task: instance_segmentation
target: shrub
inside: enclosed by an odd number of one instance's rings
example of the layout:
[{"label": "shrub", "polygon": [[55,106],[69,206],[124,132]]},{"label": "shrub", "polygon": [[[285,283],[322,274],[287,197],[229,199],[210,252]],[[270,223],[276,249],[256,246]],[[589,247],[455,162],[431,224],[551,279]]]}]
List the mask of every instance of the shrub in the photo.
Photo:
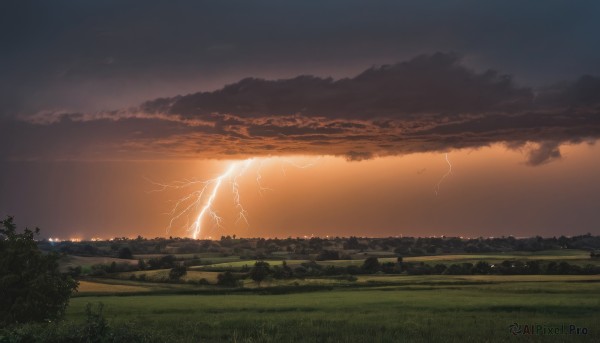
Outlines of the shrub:
[{"label": "shrub", "polygon": [[264,261],[257,261],[252,269],[250,270],[249,275],[252,280],[253,280],[260,286],[261,282],[267,278],[271,272],[269,267],[269,263]]},{"label": "shrub", "polygon": [[169,273],[169,279],[172,281],[177,281],[182,277],[187,274],[187,268],[184,266],[177,266],[173,268],[172,268]]},{"label": "shrub", "polygon": [[232,273],[228,271],[224,272],[226,273],[218,274],[217,279],[217,285],[227,287],[235,287],[239,286],[239,282],[238,281]]},{"label": "shrub", "polygon": [[367,257],[369,258],[365,259],[361,268],[365,273],[375,273],[380,270],[381,267],[377,257]]},{"label": "shrub", "polygon": [[17,233],[11,216],[0,223],[0,324],[21,323],[36,321],[54,320],[63,316],[72,293],[77,290],[78,282],[66,274],[60,274],[58,266],[58,255],[53,253],[43,254],[39,249],[33,237],[39,233],[39,229],[32,231],[26,228],[23,233]]}]

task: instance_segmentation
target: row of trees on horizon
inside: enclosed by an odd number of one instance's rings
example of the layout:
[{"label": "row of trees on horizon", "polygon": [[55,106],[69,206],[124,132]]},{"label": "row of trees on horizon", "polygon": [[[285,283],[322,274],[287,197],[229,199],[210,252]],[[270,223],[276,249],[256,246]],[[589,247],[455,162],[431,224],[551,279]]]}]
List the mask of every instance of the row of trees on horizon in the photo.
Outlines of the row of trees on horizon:
[{"label": "row of trees on horizon", "polygon": [[516,251],[531,252],[562,249],[577,249],[586,250],[593,254],[600,249],[600,236],[586,235],[568,237],[564,236],[547,238],[539,237],[524,238],[506,237],[467,239],[456,237],[398,237],[378,238],[340,237],[325,239],[316,237],[310,238],[267,239],[261,238],[250,239],[225,236],[218,240],[168,239],[164,238],[146,239],[139,237],[135,239],[116,239],[111,241],[73,242],[68,241],[58,242],[39,241],[38,244],[42,250],[59,252],[67,254],[86,256],[105,256],[127,258],[131,255],[152,254],[193,254],[210,253],[223,254],[223,256],[234,255],[250,258],[261,258],[283,254],[297,258],[318,258],[329,251],[331,255],[321,259],[348,259],[349,255],[376,251],[394,256],[415,256],[456,253],[498,253]]}]

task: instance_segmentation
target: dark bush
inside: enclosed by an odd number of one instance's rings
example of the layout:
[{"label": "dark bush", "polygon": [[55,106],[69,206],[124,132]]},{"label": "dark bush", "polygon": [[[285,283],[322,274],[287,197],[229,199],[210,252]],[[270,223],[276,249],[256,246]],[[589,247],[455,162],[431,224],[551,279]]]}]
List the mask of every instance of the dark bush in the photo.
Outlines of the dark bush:
[{"label": "dark bush", "polygon": [[123,247],[119,250],[118,257],[118,258],[123,259],[133,259],[133,255],[130,248],[128,247]]},{"label": "dark bush", "polygon": [[65,311],[72,293],[77,290],[78,282],[66,274],[60,274],[58,266],[58,257],[55,253],[43,254],[39,249],[34,238],[39,232],[39,228],[33,231],[26,228],[22,234],[17,232],[11,216],[1,222],[0,231],[0,324],[21,323],[37,321],[53,320],[62,317]]},{"label": "dark bush", "polygon": [[375,273],[380,270],[381,267],[377,258],[378,257],[367,257],[369,258],[365,259],[361,268],[365,273],[370,274]]},{"label": "dark bush", "polygon": [[177,266],[173,268],[172,268],[169,273],[169,279],[172,281],[178,281],[179,279],[187,274],[187,268],[184,266]]},{"label": "dark bush", "polygon": [[328,250],[321,250],[317,257],[316,258],[317,261],[334,260],[339,260],[340,258],[339,253],[338,251]]},{"label": "dark bush", "polygon": [[250,278],[253,280],[260,286],[261,282],[265,280],[269,275],[271,272],[270,268],[268,263],[264,261],[257,261],[249,273]]},{"label": "dark bush", "polygon": [[238,287],[239,285],[239,281],[231,272],[227,271],[225,273],[219,274],[218,273],[217,280],[217,285],[225,287]]}]

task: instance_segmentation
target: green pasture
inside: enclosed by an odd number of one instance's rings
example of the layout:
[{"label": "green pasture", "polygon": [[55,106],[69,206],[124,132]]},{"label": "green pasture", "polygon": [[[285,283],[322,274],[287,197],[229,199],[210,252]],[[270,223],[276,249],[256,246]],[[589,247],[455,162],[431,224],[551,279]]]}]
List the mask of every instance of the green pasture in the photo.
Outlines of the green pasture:
[{"label": "green pasture", "polygon": [[[240,261],[240,256],[225,256],[217,255],[214,253],[199,253],[193,254],[189,253],[187,254],[172,254],[176,259],[181,260],[200,259],[203,264],[210,264],[230,262]],[[155,258],[160,258],[170,254],[138,254],[133,256],[136,259],[140,259],[147,260]]]},{"label": "green pasture", "polygon": [[[476,263],[480,261],[485,261],[492,264],[501,262],[507,260],[535,260],[547,262],[554,261],[566,261],[573,264],[585,265],[586,264],[600,264],[600,260],[596,259],[594,260],[590,259],[589,252],[581,250],[569,249],[551,250],[535,252],[486,253],[476,254],[459,254],[437,255],[406,257],[402,258],[404,262],[421,262],[434,265],[440,263],[444,264],[461,263]],[[216,269],[241,268],[245,266],[252,267],[257,260],[240,260],[236,260],[193,267],[190,269]],[[339,267],[353,265],[358,266],[362,265],[365,257],[372,255],[369,251],[366,255],[355,255],[356,259],[348,260],[339,260],[317,261],[320,265],[333,265]],[[309,260],[286,260],[286,263],[291,267],[297,266]],[[397,257],[378,257],[379,263],[392,262],[397,262]],[[266,262],[273,266],[282,264],[283,260],[271,260],[267,259]]]},{"label": "green pasture", "polygon": [[[505,342],[509,341],[546,342],[596,342],[600,340],[600,276],[497,276],[424,276],[375,277],[379,282],[388,281],[377,287],[337,288],[327,291],[277,295],[265,295],[260,292],[219,295],[182,295],[90,296],[73,298],[67,313],[68,320],[81,320],[86,303],[102,302],[105,306],[105,314],[111,325],[127,324],[147,335],[149,341],[194,342],[458,342]],[[508,326],[514,323],[553,326],[565,324],[588,328],[588,335],[535,335],[524,337],[512,337]],[[366,276],[357,282],[366,282],[373,280]],[[399,285],[395,284],[401,277],[404,283]]]},{"label": "green pasture", "polygon": [[[137,280],[143,276],[147,281],[156,282],[161,282],[165,281],[169,279],[169,275],[170,269],[159,269],[157,270],[150,270],[130,272],[126,272],[115,274],[116,278],[123,279],[131,279],[133,275]],[[185,276],[180,279],[184,282],[189,281],[198,281],[204,279],[210,283],[217,283],[217,278],[218,272],[203,271],[197,270],[188,270]]]},{"label": "green pasture", "polygon": [[[239,260],[228,262],[218,263],[207,265],[191,267],[192,270],[196,269],[211,268],[221,269],[234,268],[241,268],[245,266],[251,267],[255,264],[256,260],[241,260],[237,259]],[[298,265],[304,262],[308,262],[308,260],[285,260],[286,263],[291,266],[294,265]],[[269,264],[272,266],[278,265],[282,265],[284,260],[275,260],[267,259],[263,261],[270,263]]]}]

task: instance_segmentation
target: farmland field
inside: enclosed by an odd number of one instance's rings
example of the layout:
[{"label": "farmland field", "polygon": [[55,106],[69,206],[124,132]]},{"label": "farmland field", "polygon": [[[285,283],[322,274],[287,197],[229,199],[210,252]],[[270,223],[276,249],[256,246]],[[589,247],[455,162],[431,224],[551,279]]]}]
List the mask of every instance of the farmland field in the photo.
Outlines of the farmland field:
[{"label": "farmland field", "polygon": [[[405,257],[404,262],[423,262],[427,264],[448,263],[475,263],[479,261],[486,261],[490,263],[500,263],[506,260],[520,260],[524,261],[531,260],[545,261],[560,260],[568,261],[575,264],[600,264],[600,260],[590,260],[588,252],[582,250],[570,249],[563,250],[551,250],[535,252],[484,253],[478,254],[449,254],[422,256]],[[324,265],[347,266],[352,265],[359,266],[363,263],[365,256],[380,255],[373,252],[368,252],[361,254],[354,254],[352,259],[347,259],[323,261],[318,262]],[[193,267],[193,269],[214,268],[240,268],[246,266],[251,267],[255,262],[255,260],[243,260],[235,259],[230,261],[218,263],[208,264],[203,266]],[[285,262],[291,266],[295,266],[310,260],[299,260],[289,259]],[[379,257],[379,262],[395,262],[397,257]],[[284,260],[265,260],[272,265],[281,265]],[[216,258],[207,258],[213,260]]]},{"label": "farmland field", "polygon": [[123,293],[146,292],[151,291],[150,287],[141,285],[113,284],[85,281],[80,281],[78,289],[79,293],[83,294],[92,293]]},{"label": "farmland field", "polygon": [[[116,296],[81,296],[72,299],[67,317],[74,320],[81,318],[85,304],[101,302],[105,305],[105,314],[113,326],[128,322],[158,341],[196,342],[201,341],[274,342],[289,341],[336,342],[395,341],[486,342],[504,342],[515,338],[530,341],[598,341],[600,317],[600,276],[529,276],[432,276],[362,277],[357,282],[365,284],[374,279],[378,282],[376,287],[336,288],[316,292],[275,295],[264,295],[259,293],[216,295],[156,295]],[[525,337],[512,337],[508,326],[514,323],[554,327],[560,325],[574,325],[588,330],[586,335],[529,335]]]},{"label": "farmland field", "polygon": [[113,262],[118,263],[123,263],[133,265],[137,264],[137,260],[125,259],[114,258],[108,257],[91,257],[75,256],[69,255],[62,257],[60,262],[61,270],[66,271],[69,267],[73,267],[80,266],[85,270],[89,270],[92,265],[101,264],[109,264]]},{"label": "farmland field", "polygon": [[[86,311],[88,304],[103,303],[105,317],[114,333],[132,332],[133,342],[434,342],[576,341],[589,342],[600,341],[600,283],[599,260],[583,249],[549,249],[533,251],[505,251],[468,253],[464,251],[441,254],[403,256],[381,249],[341,249],[338,244],[334,254],[296,253],[287,249],[271,254],[258,254],[248,248],[218,250],[191,254],[168,254],[169,249],[162,253],[134,254],[134,259],[126,260],[108,257],[90,257],[64,256],[60,263],[64,270],[73,270],[67,267],[82,266],[79,289],[71,300],[63,326],[57,326],[66,335],[79,327],[88,327]],[[260,282],[250,277],[258,259],[268,264],[268,272]],[[185,266],[185,273],[177,277],[171,275],[176,266]],[[226,274],[233,276],[233,283],[225,284],[221,282]],[[375,270],[365,267],[369,259],[377,264]],[[514,336],[509,329],[510,325],[521,331]],[[489,269],[476,269],[483,260]],[[451,273],[446,270],[452,267],[461,267]],[[550,334],[558,327],[561,334]]]}]

